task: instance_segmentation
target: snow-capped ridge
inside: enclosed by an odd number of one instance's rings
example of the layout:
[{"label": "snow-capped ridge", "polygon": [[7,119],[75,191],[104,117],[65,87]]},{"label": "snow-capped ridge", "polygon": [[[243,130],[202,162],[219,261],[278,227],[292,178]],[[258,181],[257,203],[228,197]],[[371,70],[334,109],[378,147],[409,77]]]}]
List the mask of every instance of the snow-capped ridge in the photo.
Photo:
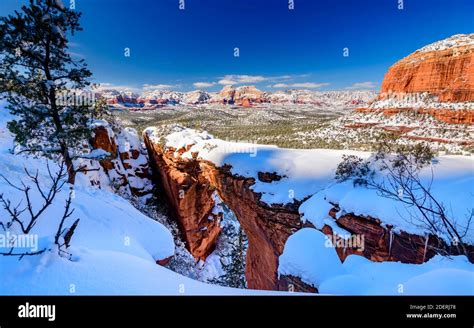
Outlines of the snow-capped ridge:
[{"label": "snow-capped ridge", "polygon": [[416,51],[420,52],[439,51],[444,50],[455,47],[468,46],[474,46],[474,33],[469,34],[457,34],[442,40],[437,41],[423,47]]}]

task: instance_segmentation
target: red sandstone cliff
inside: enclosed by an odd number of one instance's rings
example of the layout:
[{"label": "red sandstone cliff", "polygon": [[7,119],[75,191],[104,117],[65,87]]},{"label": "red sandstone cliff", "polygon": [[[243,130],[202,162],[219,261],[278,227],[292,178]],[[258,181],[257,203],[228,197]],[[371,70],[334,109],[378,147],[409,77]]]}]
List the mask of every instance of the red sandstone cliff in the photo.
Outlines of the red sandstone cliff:
[{"label": "red sandstone cliff", "polygon": [[389,93],[395,92],[406,93],[416,93],[427,92],[436,97],[442,102],[461,102],[474,100],[474,34],[469,35],[459,35],[446,39],[425,47],[404,58],[393,65],[388,71],[385,76],[382,84],[380,97],[383,99]]},{"label": "red sandstone cliff", "polygon": [[474,34],[468,35],[456,35],[444,40],[425,46],[399,61],[389,68],[383,80],[378,100],[371,104],[368,109],[362,110],[375,111],[381,111],[388,116],[403,110],[412,109],[431,115],[441,121],[452,124],[474,124],[474,108],[472,103],[474,99]]}]

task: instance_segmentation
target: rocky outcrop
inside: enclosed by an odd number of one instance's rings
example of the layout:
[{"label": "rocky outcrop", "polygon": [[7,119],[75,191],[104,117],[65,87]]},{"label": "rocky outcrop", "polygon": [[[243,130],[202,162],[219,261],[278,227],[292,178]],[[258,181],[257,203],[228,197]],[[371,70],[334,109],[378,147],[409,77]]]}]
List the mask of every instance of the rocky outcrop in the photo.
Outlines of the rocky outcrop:
[{"label": "rocky outcrop", "polygon": [[302,223],[297,210],[298,204],[288,204],[284,206],[270,206],[260,201],[260,195],[252,191],[250,187],[256,182],[252,179],[231,175],[229,167],[216,168],[211,162],[201,162],[202,175],[218,192],[223,202],[234,212],[247,236],[249,242],[246,263],[246,280],[249,288],[274,290],[278,288],[278,278],[277,274],[278,264],[278,258],[283,251],[285,242],[290,235],[302,227]]},{"label": "rocky outcrop", "polygon": [[225,104],[231,104],[244,107],[250,107],[254,104],[262,103],[267,101],[265,93],[259,90],[253,86],[241,86],[236,88],[230,85],[225,87],[219,92],[218,96],[213,98],[211,102],[215,102]]},{"label": "rocky outcrop", "polygon": [[233,86],[229,85],[227,86],[226,86],[219,92],[218,97],[217,97],[213,100],[216,102],[221,102],[224,104],[232,104],[234,103],[235,89]]},{"label": "rocky outcrop", "polygon": [[133,105],[135,105],[139,103],[139,95],[132,92],[122,92],[112,89],[106,89],[101,91],[98,94],[106,100],[107,104],[111,104],[112,105],[116,104],[125,103]]},{"label": "rocky outcrop", "polygon": [[220,217],[212,213],[215,205],[213,197],[214,192],[207,181],[202,176],[200,171],[199,162],[195,161],[179,160],[174,158],[173,151],[169,150],[164,153],[160,145],[151,143],[145,134],[145,140],[154,171],[159,175],[157,179],[160,183],[160,187],[164,191],[171,206],[172,213],[180,227],[188,249],[196,258],[205,259],[214,249],[216,241],[220,231]]},{"label": "rocky outcrop", "polygon": [[150,177],[150,172],[146,150],[142,148],[138,134],[134,129],[124,128],[117,134],[113,131],[108,123],[104,121],[99,121],[94,123],[92,127],[93,133],[90,143],[91,149],[91,154],[85,158],[81,159],[77,166],[82,168],[82,172],[90,182],[91,184],[100,188],[108,188],[121,194],[140,197],[144,201],[150,198],[152,189],[153,188]]},{"label": "rocky outcrop", "polygon": [[[380,220],[375,218],[357,216],[351,213],[336,218],[337,208],[333,208],[328,214],[336,221],[337,225],[348,231],[354,236],[364,236],[363,248],[358,245],[354,245],[354,247],[336,247],[337,253],[343,262],[348,255],[355,254],[363,256],[373,261],[398,261],[404,263],[423,263],[436,255],[435,249],[446,249],[447,246],[440,240],[432,235],[426,237],[410,234],[402,231],[395,233],[390,226],[383,227]],[[331,226],[325,225],[322,230],[326,235],[330,236],[334,235]]]},{"label": "rocky outcrop", "polygon": [[256,103],[261,103],[266,102],[265,96],[264,92],[260,91],[256,87],[252,86],[241,86],[243,87],[238,87],[235,91],[234,98],[233,100],[235,104],[243,106],[247,105],[248,106],[249,106]]},{"label": "rocky outcrop", "polygon": [[451,124],[461,124],[474,125],[474,110],[470,109],[462,110],[435,109],[429,108],[423,108],[425,109],[420,109],[420,113],[424,114],[428,114],[434,117],[440,121]]},{"label": "rocky outcrop", "polygon": [[437,97],[440,102],[462,102],[474,100],[474,34],[468,35],[457,35],[447,39],[425,47],[404,58],[396,63],[389,69],[384,78],[381,89],[380,99],[383,99],[393,93],[420,93],[427,92],[431,95]]},{"label": "rocky outcrop", "polygon": [[427,114],[442,122],[450,124],[465,124],[470,125],[474,124],[474,34],[456,35],[423,47],[391,66],[385,75],[378,98],[366,108],[357,108],[357,112],[376,113],[381,112],[385,115],[390,116],[401,112],[412,111],[422,114]]},{"label": "rocky outcrop", "polygon": [[283,291],[293,292],[314,293],[318,293],[318,289],[317,288],[313,286],[303,282],[300,277],[293,276],[289,275],[283,275],[279,277],[278,286],[278,290]]},{"label": "rocky outcrop", "polygon": [[106,126],[102,125],[94,128],[93,132],[93,136],[90,143],[91,143],[92,149],[101,149],[109,153],[111,157],[116,157],[118,151],[116,142],[115,138],[111,137],[109,130]]},{"label": "rocky outcrop", "polygon": [[206,103],[210,98],[210,97],[208,93],[203,91],[198,90],[196,91],[192,91],[184,94],[184,102],[188,104],[199,104]]}]

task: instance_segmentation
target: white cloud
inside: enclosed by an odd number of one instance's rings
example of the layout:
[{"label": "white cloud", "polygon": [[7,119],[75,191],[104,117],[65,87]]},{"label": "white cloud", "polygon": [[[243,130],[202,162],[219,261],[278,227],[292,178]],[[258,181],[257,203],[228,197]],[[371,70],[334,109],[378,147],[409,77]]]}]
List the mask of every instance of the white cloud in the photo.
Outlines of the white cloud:
[{"label": "white cloud", "polygon": [[197,82],[193,83],[193,86],[197,88],[208,88],[213,86],[217,83],[215,82]]},{"label": "white cloud", "polygon": [[353,90],[360,89],[373,89],[377,87],[375,82],[369,81],[365,81],[367,82],[362,82],[354,83],[354,84],[350,86],[345,88],[346,89],[355,89]]},{"label": "white cloud", "polygon": [[272,78],[275,80],[285,80],[290,79],[293,77],[290,75],[281,75],[283,76],[279,76]]},{"label": "white cloud", "polygon": [[261,76],[239,75],[241,76],[238,76],[238,81],[241,83],[256,83],[264,81],[268,79],[268,78]]},{"label": "white cloud", "polygon": [[291,85],[292,87],[299,88],[318,88],[322,87],[327,86],[330,84],[328,83],[317,83],[307,82],[305,83],[295,83]]},{"label": "white cloud", "polygon": [[324,86],[328,86],[330,84],[328,83],[320,83],[308,82],[304,82],[302,83],[294,83],[290,84],[284,83],[278,83],[273,85],[272,87],[275,88],[302,88],[311,89],[320,88]]},{"label": "white cloud", "polygon": [[143,86],[143,90],[147,91],[152,90],[168,90],[172,89],[177,86],[176,85],[162,84],[144,84]]},{"label": "white cloud", "polygon": [[236,81],[226,79],[222,79],[218,81],[219,84],[224,85],[229,85],[240,84]]},{"label": "white cloud", "polygon": [[276,83],[278,84],[274,84],[274,85],[270,87],[277,88],[285,88],[289,87],[289,85],[285,83]]},{"label": "white cloud", "polygon": [[95,89],[96,90],[100,92],[106,90],[116,90],[120,92],[135,92],[140,90],[136,87],[124,85],[117,85],[110,83],[99,83]]},{"label": "white cloud", "polygon": [[221,85],[229,85],[250,84],[254,84],[266,81],[271,82],[276,82],[292,80],[296,77],[305,77],[311,74],[291,75],[270,76],[254,75],[245,75],[229,74],[222,77],[217,83]]},{"label": "white cloud", "polygon": [[243,75],[225,75],[222,79],[217,82],[222,85],[244,84],[253,83],[257,83],[262,82],[268,80],[268,78],[263,76]]}]

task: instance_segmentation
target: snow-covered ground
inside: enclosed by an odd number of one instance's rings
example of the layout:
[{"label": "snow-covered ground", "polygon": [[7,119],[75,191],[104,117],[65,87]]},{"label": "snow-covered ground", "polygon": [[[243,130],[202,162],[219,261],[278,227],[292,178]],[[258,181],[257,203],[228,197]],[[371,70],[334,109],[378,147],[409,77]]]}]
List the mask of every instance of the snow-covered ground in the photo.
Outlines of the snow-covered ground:
[{"label": "snow-covered ground", "polygon": [[418,109],[422,108],[433,109],[460,110],[474,110],[474,102],[470,101],[462,102],[440,102],[437,97],[427,92],[423,93],[402,93],[386,94],[384,99],[374,101],[368,107],[372,109],[399,108],[403,108]]},{"label": "snow-covered ground", "polygon": [[400,145],[415,144],[421,142],[415,138],[421,138],[422,142],[428,143],[433,150],[458,154],[463,153],[467,154],[472,153],[472,142],[474,139],[474,129],[472,125],[462,124],[458,124],[454,125],[439,121],[427,114],[417,114],[409,111],[407,112],[402,112],[389,116],[385,115],[381,112],[352,112],[331,121],[327,125],[317,129],[306,131],[301,131],[296,134],[303,140],[319,139],[339,145],[342,148],[373,149],[377,142],[388,131],[394,131],[398,136],[393,142]]},{"label": "snow-covered ground", "polygon": [[[198,157],[212,162],[219,166],[226,164],[232,165],[231,173],[247,177],[253,177],[257,180],[252,190],[262,193],[262,200],[269,204],[279,203],[284,204],[291,202],[295,199],[301,200],[321,189],[333,180],[335,169],[343,154],[356,154],[369,157],[369,153],[363,153],[355,151],[350,151],[319,149],[309,150],[282,149],[275,146],[267,146],[248,143],[226,141],[215,138],[205,131],[199,131],[175,126],[175,131],[167,136],[167,146],[179,149],[188,145],[194,145],[181,155],[182,158],[192,158],[192,152],[199,152]],[[258,172],[275,172],[284,177],[279,181],[275,181],[270,184],[259,181],[257,177]],[[162,134],[154,128],[150,128],[146,130],[151,138],[155,138],[158,143]]]}]

